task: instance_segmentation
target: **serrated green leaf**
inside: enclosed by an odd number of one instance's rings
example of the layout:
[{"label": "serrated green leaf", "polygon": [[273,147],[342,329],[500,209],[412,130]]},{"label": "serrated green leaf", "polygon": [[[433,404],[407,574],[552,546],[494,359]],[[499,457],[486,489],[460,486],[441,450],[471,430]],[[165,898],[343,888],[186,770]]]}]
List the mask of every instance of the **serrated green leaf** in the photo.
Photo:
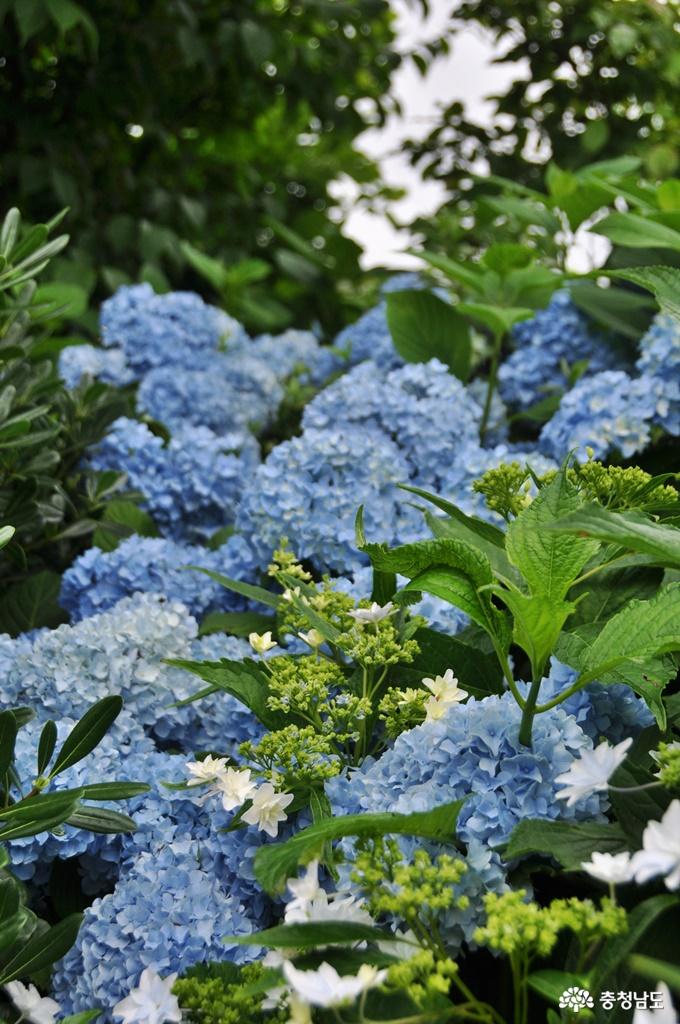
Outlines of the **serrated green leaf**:
[{"label": "serrated green leaf", "polygon": [[661,309],[680,320],[680,270],[671,267],[661,266],[646,266],[638,268],[628,268],[617,271],[607,269],[605,272],[607,276],[629,281],[651,292],[654,296]]},{"label": "serrated green leaf", "polygon": [[628,841],[620,826],[613,824],[564,822],[534,819],[521,821],[514,829],[504,850],[504,857],[508,860],[541,853],[557,860],[566,871],[581,870],[581,863],[589,861],[593,852],[617,853],[629,849]]},{"label": "serrated green leaf", "polygon": [[558,519],[547,527],[556,532],[589,537],[650,556],[658,565],[680,568],[680,529],[661,523],[657,523],[639,512],[612,512],[595,503],[590,503]]},{"label": "serrated green leaf", "polygon": [[537,680],[541,677],[566,620],[576,607],[572,602],[555,600],[554,598],[541,594],[527,595],[516,590],[494,586],[490,590],[504,602],[513,615],[513,640],[528,654],[532,667],[532,677]]},{"label": "serrated green leaf", "polygon": [[391,834],[413,835],[426,838],[452,842],[455,836],[456,822],[464,801],[460,800],[423,812],[417,812],[407,815],[392,813],[365,813],[323,820],[305,829],[285,842],[261,847],[256,853],[254,863],[255,877],[268,892],[275,892],[280,889],[287,878],[295,874],[299,863],[310,860],[329,841],[345,837],[376,836]]}]

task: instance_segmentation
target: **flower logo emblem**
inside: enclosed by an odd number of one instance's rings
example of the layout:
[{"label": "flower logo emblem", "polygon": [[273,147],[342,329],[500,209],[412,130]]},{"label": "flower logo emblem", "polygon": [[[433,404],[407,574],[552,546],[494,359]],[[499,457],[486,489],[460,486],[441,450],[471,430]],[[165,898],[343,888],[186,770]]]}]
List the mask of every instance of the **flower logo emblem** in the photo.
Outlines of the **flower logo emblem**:
[{"label": "flower logo emblem", "polygon": [[593,1008],[594,1003],[589,991],[575,986],[569,988],[562,993],[559,1000],[559,1007],[570,1009],[578,1013],[583,1009],[589,1008]]}]

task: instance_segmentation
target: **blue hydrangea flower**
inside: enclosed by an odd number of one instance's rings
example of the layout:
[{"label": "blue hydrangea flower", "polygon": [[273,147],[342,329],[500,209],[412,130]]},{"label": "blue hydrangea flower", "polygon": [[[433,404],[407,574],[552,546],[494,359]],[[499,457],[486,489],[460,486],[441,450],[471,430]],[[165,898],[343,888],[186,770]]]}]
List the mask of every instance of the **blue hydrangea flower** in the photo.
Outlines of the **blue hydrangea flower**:
[{"label": "blue hydrangea flower", "polygon": [[84,375],[121,388],[135,380],[134,372],[127,366],[124,352],[117,348],[105,349],[86,344],[65,347],[60,353],[58,366],[60,376],[69,389],[76,389]]},{"label": "blue hydrangea flower", "polygon": [[191,369],[205,356],[242,335],[244,328],[224,312],[206,304],[198,295],[188,292],[173,292],[162,295],[157,295],[149,284],[120,287],[113,296],[102,304],[100,315],[102,342],[107,347],[114,346],[123,349],[129,366],[141,375],[156,366],[174,365]]},{"label": "blue hydrangea flower", "polygon": [[677,436],[680,432],[680,321],[668,314],[659,314],[655,318],[651,326],[640,342],[641,355],[635,365],[643,378],[653,389],[657,400],[654,420],[672,435]]},{"label": "blue hydrangea flower", "polygon": [[186,369],[179,373],[171,366],[157,367],[146,374],[138,390],[138,407],[152,417],[162,422],[173,432],[190,425],[207,427],[221,435],[251,426],[264,427],[275,415],[283,395],[282,389],[270,367],[251,356],[215,353],[198,368]]},{"label": "blue hydrangea flower", "polygon": [[124,540],[114,551],[104,552],[94,546],[84,552],[63,575],[60,602],[75,621],[112,608],[121,598],[139,592],[164,594],[167,599],[181,601],[195,617],[201,618],[209,610],[243,611],[245,604],[242,598],[222,587],[204,574],[187,569],[193,564],[241,580],[255,582],[258,572],[258,565],[254,551],[241,536],[233,536],[219,549],[212,551],[203,547],[180,544],[167,539],[142,537],[134,535]]},{"label": "blue hydrangea flower", "polygon": [[125,870],[112,893],[96,900],[87,910],[75,945],[54,969],[53,994],[66,1013],[77,1013],[98,1005],[104,1009],[101,1020],[110,1022],[112,1007],[135,986],[144,967],[152,966],[162,975],[185,970],[197,962],[230,960],[242,964],[257,955],[257,948],[224,943],[224,935],[247,935],[268,924],[268,912],[260,911],[236,872],[226,871],[221,849],[228,844],[238,858],[246,841],[242,832],[233,832],[219,840],[178,837],[136,857]]},{"label": "blue hydrangea flower", "polygon": [[505,842],[518,822],[526,818],[577,820],[597,818],[605,805],[600,794],[588,797],[570,808],[556,798],[555,780],[583,751],[592,749],[592,742],[572,716],[557,708],[536,717],[534,724],[532,749],[520,745],[518,737],[521,712],[511,693],[455,706],[439,721],[425,723],[399,736],[394,745],[379,758],[347,776],[340,776],[328,782],[326,788],[335,814],[381,811],[411,812],[425,810],[462,797],[468,797],[459,817],[458,835],[465,842],[477,841],[495,847]]},{"label": "blue hydrangea flower", "polygon": [[649,378],[632,378],[624,371],[606,371],[582,379],[564,395],[556,413],[543,427],[539,440],[541,451],[560,461],[573,449],[577,449],[576,458],[586,459],[585,446],[591,446],[595,459],[605,459],[612,451],[619,451],[626,459],[644,449],[650,441],[650,427],[656,413],[658,400]]},{"label": "blue hydrangea flower", "polygon": [[304,330],[290,329],[278,335],[263,334],[250,341],[246,340],[240,344],[236,350],[256,359],[274,373],[279,382],[284,383],[295,374],[303,382],[321,386],[331,375],[346,367],[346,360],[332,347],[321,345],[315,333]]},{"label": "blue hydrangea flower", "polygon": [[458,379],[449,373],[443,364],[434,359],[425,364],[410,364],[382,375],[371,361],[360,364],[325,389],[307,405],[303,417],[303,428],[328,429],[339,423],[378,428],[394,441],[408,462],[408,479],[434,489],[459,449],[467,443],[477,440],[481,409]]},{"label": "blue hydrangea flower", "polygon": [[350,363],[354,365],[366,360],[370,360],[383,369],[390,369],[403,365],[403,361],[394,348],[386,317],[386,303],[383,301],[365,313],[355,322],[344,328],[335,338],[334,347],[341,351],[347,351]]},{"label": "blue hydrangea flower", "polygon": [[199,540],[210,536],[218,529],[233,522],[242,486],[259,461],[259,447],[251,434],[242,429],[218,436],[206,427],[187,426],[177,430],[167,445],[143,423],[123,417],[115,421],[109,432],[91,454],[90,463],[95,470],[115,470],[126,473],[129,485],[144,495],[144,504],[162,531],[175,539]]},{"label": "blue hydrangea flower", "polygon": [[546,309],[539,311],[530,319],[515,325],[512,332],[516,350],[501,364],[498,375],[500,394],[507,404],[525,409],[550,394],[564,390],[568,383],[563,366],[570,367],[583,360],[588,360],[587,375],[616,366],[620,361],[604,336],[595,330],[584,314],[574,305],[568,291],[563,290],[555,293]]},{"label": "blue hydrangea flower", "polygon": [[[629,736],[635,736],[643,729],[653,724],[654,718],[644,701],[624,684],[607,685],[592,683],[570,697],[559,706],[574,717],[582,729],[596,744],[603,738],[616,745]],[[548,676],[542,681],[539,702],[543,703],[566,691],[574,682],[578,674],[575,670],[553,658]]]},{"label": "blue hydrangea flower", "polygon": [[262,566],[266,565],[282,536],[286,536],[298,557],[313,561],[322,571],[331,570],[344,574],[367,561],[355,548],[354,523],[359,504],[365,505],[365,524],[368,535],[389,543],[398,539],[407,531],[421,531],[419,515],[406,504],[397,484],[409,477],[408,467],[396,444],[374,427],[345,425],[324,430],[307,428],[302,436],[279,444],[253,475],[243,494],[236,526],[255,546]]}]

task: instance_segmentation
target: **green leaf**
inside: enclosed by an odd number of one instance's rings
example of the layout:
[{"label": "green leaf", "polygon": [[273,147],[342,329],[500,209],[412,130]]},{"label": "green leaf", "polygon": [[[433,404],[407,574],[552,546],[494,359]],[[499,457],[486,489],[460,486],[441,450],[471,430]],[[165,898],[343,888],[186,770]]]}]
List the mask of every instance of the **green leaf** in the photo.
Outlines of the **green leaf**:
[{"label": "green leaf", "polygon": [[21,215],[18,208],[13,207],[8,210],[3,221],[2,227],[0,230],[0,255],[6,258],[9,257],[17,239],[21,220]]},{"label": "green leaf", "polygon": [[227,270],[221,262],[206,255],[186,241],[181,241],[180,250],[189,264],[206,280],[210,283],[217,292],[222,292],[226,282]]},{"label": "green leaf", "polygon": [[428,628],[419,628],[414,635],[420,650],[411,664],[399,667],[398,686],[417,686],[423,678],[442,674],[446,668],[452,668],[462,687],[474,696],[480,698],[492,693],[503,694],[502,671],[495,655],[481,650],[478,644],[467,643],[458,636],[450,636]]},{"label": "green leaf", "polygon": [[239,661],[225,659],[215,662],[199,662],[181,659],[172,659],[167,663],[188,671],[209,683],[215,688],[231,694],[252,711],[255,716],[269,729],[276,729],[289,722],[290,718],[267,708],[267,699],[269,695],[269,685],[267,673],[258,663],[250,659]]},{"label": "green leaf", "polygon": [[421,290],[391,292],[387,297],[387,322],[396,351],[408,362],[423,362],[436,358],[448,366],[453,374],[464,381],[469,377],[471,350],[469,329],[463,317],[448,303],[429,292]]},{"label": "green leaf", "polygon": [[655,984],[659,981],[663,981],[680,994],[680,969],[677,965],[639,954],[630,956],[628,963],[632,972],[647,978]]},{"label": "green leaf", "polygon": [[629,281],[634,284],[651,292],[654,296],[662,311],[666,312],[680,320],[680,270],[671,267],[661,266],[646,266],[638,268],[628,268],[617,271],[607,269],[601,272],[612,278],[617,278]]},{"label": "green leaf", "polygon": [[251,632],[263,633],[274,629],[276,624],[275,617],[253,612],[212,612],[205,616],[201,623],[199,631],[199,636],[221,633],[242,637],[248,637]]},{"label": "green leaf", "polygon": [[569,290],[574,304],[599,324],[619,334],[637,341],[646,328],[649,320],[651,299],[644,295],[614,287],[604,288],[592,282],[584,281],[573,285]]},{"label": "green leaf", "polygon": [[620,569],[615,565],[610,569],[604,569],[570,589],[570,598],[578,602],[576,610],[569,618],[568,629],[588,623],[602,623],[624,607],[632,598],[643,599],[651,598],[658,590],[663,578],[663,571],[659,568],[643,566],[639,567],[632,566]]},{"label": "green leaf", "polygon": [[0,985],[4,985],[22,976],[32,975],[44,968],[50,966],[65,955],[75,942],[82,919],[82,914],[72,914],[46,931],[32,937],[15,956],[4,965],[0,974]]},{"label": "green leaf", "polygon": [[116,782],[87,784],[81,787],[83,799],[109,801],[126,800],[150,791],[150,785],[140,782],[116,781]]},{"label": "green leaf", "polygon": [[102,699],[93,705],[73,728],[61,748],[50,774],[50,779],[64,771],[84,758],[98,745],[122,710],[123,704],[122,698],[118,696],[110,696]]},{"label": "green leaf", "polygon": [[0,549],[6,546],[11,540],[16,532],[14,526],[5,526],[0,528]]},{"label": "green leaf", "polygon": [[6,590],[0,598],[0,629],[13,636],[43,626],[54,627],[67,620],[66,612],[57,604],[61,585],[61,578],[56,572],[44,571],[28,577]]},{"label": "green leaf", "polygon": [[122,540],[134,534],[146,537],[158,536],[158,530],[151,516],[132,502],[117,499],[109,502],[105,509],[103,517],[93,535],[92,543],[104,551],[112,551],[119,545]]},{"label": "green leaf", "polygon": [[76,806],[82,794],[82,790],[69,790],[69,791],[50,793],[43,795],[36,795],[0,812],[0,842],[39,834],[50,830],[63,823]]},{"label": "green leaf", "polygon": [[90,807],[79,804],[66,820],[67,825],[99,834],[106,834],[133,833],[136,829],[135,822],[128,816],[106,808]]},{"label": "green leaf", "polygon": [[612,512],[593,502],[559,519],[548,527],[556,532],[583,535],[650,556],[657,564],[669,567],[680,568],[680,529],[654,521],[638,512]]},{"label": "green leaf", "polygon": [[[650,784],[658,781],[647,766],[635,760],[638,741],[629,753],[625,761],[617,770],[611,780],[612,785],[618,788],[610,790],[609,795],[613,812],[633,849],[642,847],[642,837],[649,820],[661,820],[670,802],[670,792],[662,787],[651,787]],[[620,793],[619,789],[634,791]],[[648,789],[639,789],[640,786],[648,786]]]},{"label": "green leaf", "polygon": [[628,842],[621,828],[614,824],[560,822],[549,820],[522,820],[514,829],[504,850],[504,856],[508,861],[534,854],[543,854],[557,860],[566,871],[580,871],[582,862],[590,861],[593,852],[619,853],[628,849]]},{"label": "green leaf", "polygon": [[514,324],[532,317],[534,311],[530,308],[518,308],[498,306],[489,304],[462,302],[456,307],[460,312],[477,320],[489,329],[494,336],[501,337],[508,333]]},{"label": "green leaf", "polygon": [[100,1015],[101,1011],[99,1008],[94,1010],[86,1011],[63,1018],[60,1024],[89,1024],[93,1021]]},{"label": "green leaf", "polygon": [[391,834],[412,835],[435,840],[453,842],[457,819],[464,800],[445,804],[431,810],[404,815],[393,813],[364,813],[323,820],[308,827],[285,842],[263,846],[256,853],[254,863],[255,875],[260,884],[269,892],[280,890],[287,878],[295,874],[299,863],[311,860],[327,841],[350,836],[359,837]]},{"label": "green leaf", "polygon": [[245,597],[275,609],[279,607],[282,601],[281,597],[263,588],[242,582],[213,571],[198,566],[188,565],[186,569],[202,572],[226,588]]},{"label": "green leaf", "polygon": [[328,920],[320,922],[308,922],[276,926],[259,932],[237,936],[225,936],[223,940],[239,945],[254,945],[275,948],[313,949],[321,945],[342,945],[365,941],[373,942],[398,941],[393,932],[373,926],[345,921]]},{"label": "green leaf", "polygon": [[40,737],[38,749],[37,770],[38,775],[42,775],[49,764],[55,749],[57,740],[57,728],[54,721],[48,719],[43,728]]},{"label": "green leaf", "polygon": [[552,481],[541,489],[533,501],[508,527],[506,538],[506,551],[512,563],[521,571],[533,594],[543,595],[559,604],[586,563],[598,551],[599,543],[589,540],[567,538],[545,531],[547,527],[578,508],[581,502],[577,489],[570,483],[565,472],[561,470]]},{"label": "green leaf", "polygon": [[481,296],[484,292],[484,270],[470,263],[462,264],[442,255],[425,251],[426,252],[414,252],[414,255],[418,256],[453,280]]},{"label": "green leaf", "polygon": [[609,238],[615,244],[631,248],[662,248],[680,251],[680,232],[637,214],[616,212],[609,215],[591,227],[591,231]]},{"label": "green leaf", "polygon": [[634,950],[640,940],[651,926],[656,923],[658,918],[671,908],[677,908],[678,900],[676,896],[668,895],[659,895],[651,898],[636,906],[628,915],[628,929],[625,934],[611,938],[600,948],[590,978],[592,991],[599,992],[606,988],[606,982],[619,965],[623,963]]},{"label": "green leaf", "polygon": [[0,781],[2,780],[13,762],[16,738],[18,729],[16,718],[10,709],[0,713]]},{"label": "green leaf", "polygon": [[530,987],[548,1001],[558,1005],[561,995],[570,987],[582,988],[587,984],[584,977],[569,972],[551,969],[547,969],[534,972],[528,976],[527,981]]},{"label": "green leaf", "polygon": [[572,602],[560,601],[544,594],[526,595],[517,590],[493,586],[490,590],[505,603],[513,615],[513,640],[528,654],[532,667],[532,675],[534,679],[540,678],[566,620],[576,607]]}]

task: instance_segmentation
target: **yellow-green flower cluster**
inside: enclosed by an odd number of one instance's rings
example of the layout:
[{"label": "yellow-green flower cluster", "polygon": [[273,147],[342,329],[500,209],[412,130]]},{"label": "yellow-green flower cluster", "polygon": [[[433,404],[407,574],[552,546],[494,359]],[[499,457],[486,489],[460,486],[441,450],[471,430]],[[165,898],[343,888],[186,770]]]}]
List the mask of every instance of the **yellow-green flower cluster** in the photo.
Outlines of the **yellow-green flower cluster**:
[{"label": "yellow-green flower cluster", "polygon": [[410,864],[405,862],[403,852],[396,841],[374,839],[360,844],[351,874],[352,879],[364,890],[371,917],[378,918],[383,915],[389,915],[402,920],[419,935],[440,912],[452,907],[465,910],[469,902],[467,896],[455,894],[455,887],[461,880],[468,867],[461,858],[444,854],[432,859],[425,849],[417,849]]},{"label": "yellow-green flower cluster", "polygon": [[448,995],[452,979],[458,972],[458,965],[449,957],[437,957],[432,950],[424,949],[411,958],[392,965],[388,968],[387,985],[406,993],[415,1004],[420,1007],[429,1002],[433,996]]},{"label": "yellow-green flower cluster", "polygon": [[270,710],[300,715],[320,724],[320,716],[327,706],[332,691],[345,687],[345,677],[340,667],[330,660],[319,658],[315,655],[307,655],[297,658],[285,656],[270,659],[267,664],[270,676],[269,685],[270,693],[267,699],[267,705]]},{"label": "yellow-green flower cluster", "polygon": [[361,665],[367,667],[386,666],[412,662],[420,650],[418,643],[413,639],[400,635],[392,620],[387,618],[373,624],[370,628],[355,627],[342,646],[346,654]]},{"label": "yellow-green flower cluster", "polygon": [[497,513],[507,520],[520,514],[532,501],[531,490],[532,482],[528,468],[514,461],[488,470],[472,485],[475,492],[482,494],[489,509]]},{"label": "yellow-green flower cluster", "polygon": [[490,893],[485,896],[484,903],[487,916],[486,924],[475,931],[474,938],[477,943],[511,956],[518,953],[528,956],[546,957],[551,953],[562,930],[567,929],[575,933],[584,948],[597,939],[610,937],[625,932],[627,925],[626,911],[609,899],[603,899],[599,908],[590,900],[569,899],[553,901],[544,908],[533,902],[526,902],[526,890],[517,890],[501,894]]},{"label": "yellow-green flower cluster", "polygon": [[385,724],[385,731],[390,738],[394,739],[402,733],[425,721],[426,714],[424,705],[430,694],[424,689],[390,687],[383,696],[379,704],[379,717]]},{"label": "yellow-green flower cluster", "polygon": [[675,741],[670,743],[660,742],[658,749],[652,755],[658,766],[657,777],[663,786],[673,789],[680,788],[680,742]]},{"label": "yellow-green flower cluster", "polygon": [[311,574],[303,568],[296,556],[288,547],[288,541],[285,537],[281,539],[279,547],[273,554],[272,561],[268,567],[268,575],[272,577],[277,577],[281,572],[305,582],[313,580]]},{"label": "yellow-green flower cluster", "polygon": [[284,790],[302,783],[312,784],[324,781],[338,774],[342,765],[330,738],[319,734],[313,726],[300,727],[292,724],[281,729],[268,733],[257,743],[247,741],[240,745],[240,755],[260,767],[267,778],[282,780]]},{"label": "yellow-green flower cluster", "polygon": [[251,994],[252,987],[261,979],[263,972],[262,964],[251,964],[239,969],[237,977],[231,964],[208,964],[191,968],[186,975],[176,981],[173,990],[187,1019],[198,1024],[242,1024],[246,1021],[250,1024],[259,1024],[266,1020],[268,1024],[282,1024],[288,1018],[285,1011],[276,1011],[265,1016],[260,1009],[265,993]]}]

